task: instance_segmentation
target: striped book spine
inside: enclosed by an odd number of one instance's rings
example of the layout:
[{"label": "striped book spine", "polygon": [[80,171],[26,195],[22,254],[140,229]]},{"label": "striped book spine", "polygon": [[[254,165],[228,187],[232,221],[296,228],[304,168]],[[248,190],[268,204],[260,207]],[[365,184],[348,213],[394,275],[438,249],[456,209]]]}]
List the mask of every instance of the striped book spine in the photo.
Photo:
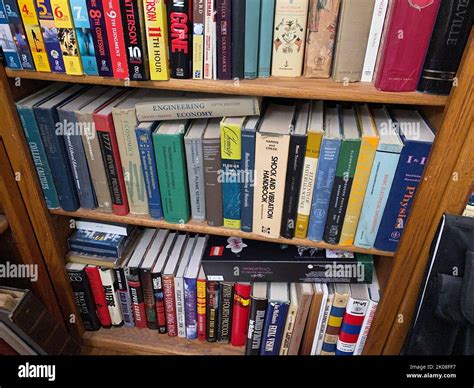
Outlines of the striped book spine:
[{"label": "striped book spine", "polygon": [[335,355],[353,355],[365,316],[367,312],[369,301],[350,298],[345,312],[336,346]]},{"label": "striped book spine", "polygon": [[348,294],[344,294],[336,293],[334,299],[327,325],[326,332],[324,337],[324,341],[322,346],[321,355],[335,355],[336,347],[337,342],[339,333],[343,320],[343,318],[348,299]]}]

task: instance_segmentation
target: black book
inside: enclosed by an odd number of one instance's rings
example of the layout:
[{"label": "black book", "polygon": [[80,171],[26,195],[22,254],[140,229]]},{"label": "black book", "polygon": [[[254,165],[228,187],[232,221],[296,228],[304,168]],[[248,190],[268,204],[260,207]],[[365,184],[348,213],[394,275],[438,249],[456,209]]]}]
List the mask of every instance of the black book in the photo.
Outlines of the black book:
[{"label": "black book", "polygon": [[169,36],[169,59],[172,78],[184,79],[188,79],[192,77],[192,38],[193,34],[191,0],[184,0],[180,1],[174,0],[168,0],[167,3]]},{"label": "black book", "polygon": [[310,111],[310,102],[305,102],[297,107],[297,114],[293,132],[290,137],[289,154],[288,158],[287,171],[285,186],[285,193],[283,207],[283,213],[280,232],[281,236],[290,239],[294,237],[298,203],[306,148],[308,123]]},{"label": "black book", "polygon": [[442,0],[440,6],[437,18],[425,60],[421,77],[418,85],[417,90],[421,92],[444,95],[449,94],[465,48],[472,26],[474,15],[474,4],[472,1],[458,0]]},{"label": "black book", "polygon": [[261,345],[267,307],[268,303],[267,294],[267,283],[263,282],[252,283],[253,285],[250,306],[250,310],[248,328],[247,339],[245,353],[247,355],[259,355]]},{"label": "black book", "polygon": [[231,14],[232,22],[232,49],[231,53],[232,67],[232,78],[244,79],[244,60],[245,28],[245,18],[246,0],[239,0],[237,1],[233,0]]},{"label": "black book", "polygon": [[220,283],[219,296],[218,324],[217,341],[223,343],[229,343],[231,335],[232,320],[234,289],[233,283],[225,282]]},{"label": "black book", "polygon": [[101,325],[95,310],[95,305],[89,281],[84,269],[87,266],[82,264],[68,263],[66,267],[73,292],[75,301],[80,313],[85,329],[89,331],[95,331],[100,329]]},{"label": "black book", "polygon": [[207,289],[206,290],[206,336],[208,342],[217,342],[217,324],[218,320],[219,300],[219,290],[220,286],[219,282],[213,281],[208,281],[206,285]]}]

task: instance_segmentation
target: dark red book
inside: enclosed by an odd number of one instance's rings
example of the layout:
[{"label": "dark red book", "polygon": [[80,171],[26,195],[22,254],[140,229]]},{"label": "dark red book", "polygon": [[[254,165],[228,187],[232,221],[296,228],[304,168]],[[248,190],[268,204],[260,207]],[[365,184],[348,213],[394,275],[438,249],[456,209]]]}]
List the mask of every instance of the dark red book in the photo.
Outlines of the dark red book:
[{"label": "dark red book", "polygon": [[164,296],[164,300],[166,320],[167,330],[169,336],[177,336],[178,334],[177,328],[176,305],[175,295],[174,280],[174,275],[162,275],[163,288]]},{"label": "dark red book", "polygon": [[121,10],[119,0],[105,0],[103,3],[107,33],[109,42],[109,47],[113,73],[114,78],[123,79],[128,78],[128,64],[124,36],[124,32],[121,15]]},{"label": "dark red book", "polygon": [[234,290],[234,300],[232,324],[231,343],[234,346],[244,346],[246,343],[247,333],[247,329],[250,307],[250,300],[251,288],[250,284],[236,283]]},{"label": "dark red book", "polygon": [[87,266],[85,270],[89,279],[91,289],[94,300],[97,313],[102,326],[106,328],[111,327],[112,324],[103,287],[100,277],[99,270],[96,266]]},{"label": "dark red book", "polygon": [[192,0],[168,0],[167,5],[169,36],[169,59],[172,78],[187,79],[192,78],[192,38],[193,34],[192,25]]},{"label": "dark red book", "polygon": [[231,0],[222,0],[216,2],[217,16],[217,75],[218,79],[227,80],[232,79],[232,49],[231,22],[232,18],[231,11]]},{"label": "dark red book", "polygon": [[412,91],[416,89],[438,12],[440,0],[393,0],[389,5],[386,22],[384,28],[378,62],[376,66],[375,81],[375,86],[378,90],[399,92]]}]

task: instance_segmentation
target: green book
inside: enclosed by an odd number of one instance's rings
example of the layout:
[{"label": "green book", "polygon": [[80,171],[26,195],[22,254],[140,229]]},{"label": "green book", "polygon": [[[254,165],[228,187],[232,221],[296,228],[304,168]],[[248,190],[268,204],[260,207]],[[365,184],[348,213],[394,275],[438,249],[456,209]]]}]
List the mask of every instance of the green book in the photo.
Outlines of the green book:
[{"label": "green book", "polygon": [[189,121],[185,120],[162,122],[157,128],[153,134],[153,141],[157,165],[159,186],[161,193],[162,206],[165,220],[170,223],[187,223],[190,217],[190,207],[189,192],[186,171],[186,164],[184,142],[184,136],[189,125]]}]

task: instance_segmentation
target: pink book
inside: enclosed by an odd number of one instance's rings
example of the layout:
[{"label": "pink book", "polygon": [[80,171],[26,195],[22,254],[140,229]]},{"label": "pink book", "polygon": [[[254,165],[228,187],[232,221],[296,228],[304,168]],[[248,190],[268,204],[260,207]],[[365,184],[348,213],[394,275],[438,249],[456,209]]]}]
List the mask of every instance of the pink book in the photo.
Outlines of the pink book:
[{"label": "pink book", "polygon": [[441,0],[394,0],[390,2],[387,20],[385,24],[381,47],[377,64],[375,78],[375,88],[385,91],[404,92],[412,91],[416,89],[436,19]]}]

